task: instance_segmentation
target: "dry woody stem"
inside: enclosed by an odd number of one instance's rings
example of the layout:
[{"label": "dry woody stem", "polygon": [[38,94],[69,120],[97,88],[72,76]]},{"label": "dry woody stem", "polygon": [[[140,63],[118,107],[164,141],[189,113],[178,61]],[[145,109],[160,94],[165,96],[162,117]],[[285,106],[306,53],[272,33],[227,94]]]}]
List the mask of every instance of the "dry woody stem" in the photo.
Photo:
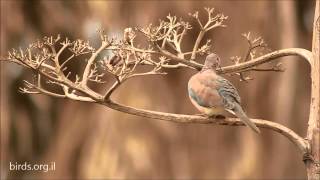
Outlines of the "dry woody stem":
[{"label": "dry woody stem", "polygon": [[[20,88],[20,93],[33,94],[43,94],[54,97],[96,103],[118,111],[143,117],[179,123],[189,123],[234,126],[244,126],[242,122],[235,118],[217,119],[192,115],[175,114],[139,109],[117,103],[111,99],[113,93],[126,81],[136,77],[159,75],[167,75],[166,70],[182,68],[187,69],[199,70],[204,66],[197,61],[212,52],[211,40],[203,40],[205,34],[217,28],[226,27],[225,21],[229,18],[221,13],[215,13],[214,8],[204,8],[207,15],[207,22],[201,22],[198,11],[189,14],[199,27],[199,32],[192,49],[184,51],[183,45],[184,39],[188,32],[195,29],[190,23],[174,16],[169,15],[157,25],[150,24],[145,27],[126,28],[122,39],[109,38],[102,30],[98,30],[101,42],[99,47],[92,47],[89,42],[79,39],[72,41],[67,38],[63,39],[59,36],[46,37],[31,44],[25,50],[15,49],[9,52],[7,58],[0,58],[5,62],[13,62],[31,69],[36,75],[33,82],[25,81],[25,86]],[[315,141],[319,140],[319,108],[320,104],[319,51],[319,42],[315,42],[319,36],[319,28],[314,31],[314,42],[313,51],[299,48],[291,48],[274,51],[270,51],[262,38],[253,36],[250,32],[242,34],[248,44],[248,48],[243,56],[234,56],[230,58],[234,65],[219,68],[217,72],[221,74],[238,75],[240,81],[247,81],[253,79],[245,74],[250,71],[259,72],[282,72],[281,63],[272,63],[278,58],[286,56],[299,56],[301,60],[305,60],[312,66],[312,96],[311,113],[307,138],[302,137],[290,129],[280,124],[260,119],[252,119],[257,126],[276,132],[284,136],[293,143],[302,154],[307,165],[308,171],[308,177],[313,177],[317,170],[316,165],[320,155],[313,150],[319,150],[319,144]],[[84,70],[80,73],[70,71],[70,65],[76,58],[84,64]],[[136,38],[148,40],[146,45],[136,45]],[[105,91],[101,93],[95,90],[97,86]],[[56,88],[46,88],[52,85]],[[62,56],[67,53],[69,57]],[[319,0],[316,7],[319,8]],[[319,13],[315,13],[318,18]],[[260,65],[264,65],[263,69]]]}]

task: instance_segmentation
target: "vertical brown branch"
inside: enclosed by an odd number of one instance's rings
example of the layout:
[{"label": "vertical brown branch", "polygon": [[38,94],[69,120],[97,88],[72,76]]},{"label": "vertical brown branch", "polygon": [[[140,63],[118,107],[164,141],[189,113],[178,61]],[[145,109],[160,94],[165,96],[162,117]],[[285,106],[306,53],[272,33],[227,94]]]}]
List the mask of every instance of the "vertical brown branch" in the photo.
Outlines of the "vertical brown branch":
[{"label": "vertical brown branch", "polygon": [[206,32],[206,31],[205,29],[201,29],[197,38],[196,41],[195,45],[194,45],[191,57],[191,60],[195,60],[196,56],[196,52],[201,42],[201,41],[203,38]]},{"label": "vertical brown branch", "polygon": [[85,87],[87,86],[87,82],[89,77],[88,77],[90,72],[91,66],[100,52],[110,45],[110,43],[105,41],[102,41],[102,43],[99,49],[95,52],[93,52],[90,58],[91,59],[89,59],[84,71],[81,84]]},{"label": "vertical brown branch", "polygon": [[320,157],[320,99],[320,56],[319,52],[320,30],[320,19],[319,21],[320,1],[317,0],[315,9],[313,33],[312,50],[312,55],[313,55],[311,63],[311,77],[312,79],[310,112],[308,124],[307,138],[310,144],[309,153],[305,160],[307,172],[308,179],[316,180],[320,179],[320,163],[319,165]]}]

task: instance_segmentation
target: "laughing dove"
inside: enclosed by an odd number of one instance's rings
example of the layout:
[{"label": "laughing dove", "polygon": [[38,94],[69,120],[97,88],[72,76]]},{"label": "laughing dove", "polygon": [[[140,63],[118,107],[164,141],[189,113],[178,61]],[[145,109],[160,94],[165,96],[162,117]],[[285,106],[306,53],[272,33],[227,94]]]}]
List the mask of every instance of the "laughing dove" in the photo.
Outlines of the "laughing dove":
[{"label": "laughing dove", "polygon": [[242,120],[246,125],[256,132],[260,134],[260,130],[257,127],[247,116],[243,110],[240,104],[240,97],[235,87],[226,79],[216,74],[216,69],[220,62],[220,58],[215,54],[211,54],[206,57],[205,63],[201,71],[191,77],[188,83],[188,93],[192,103],[200,112],[206,115],[211,116],[221,115],[226,116],[230,116],[230,113],[236,116]]}]

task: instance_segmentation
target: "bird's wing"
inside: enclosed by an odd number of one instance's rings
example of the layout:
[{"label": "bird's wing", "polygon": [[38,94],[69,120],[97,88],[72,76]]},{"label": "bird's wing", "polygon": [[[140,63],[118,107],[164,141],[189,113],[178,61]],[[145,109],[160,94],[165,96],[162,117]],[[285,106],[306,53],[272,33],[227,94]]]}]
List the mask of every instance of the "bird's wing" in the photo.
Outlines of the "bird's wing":
[{"label": "bird's wing", "polygon": [[222,98],[223,99],[223,103],[226,109],[232,110],[235,108],[234,103],[240,104],[241,103],[241,99],[236,89],[228,80],[224,78],[219,76],[219,77],[214,80],[217,81],[217,90],[219,94]]},{"label": "bird's wing", "polygon": [[245,124],[253,130],[258,133],[260,133],[260,131],[259,129],[247,116],[240,105],[240,101],[241,101],[240,97],[235,87],[227,80],[222,77],[218,77],[217,80],[220,87],[218,87],[218,91],[220,95],[223,99],[224,106],[227,111],[235,115],[241,119]]},{"label": "bird's wing", "polygon": [[216,88],[216,83],[210,75],[204,75],[200,74],[194,76],[189,80],[188,87],[188,92],[190,97],[198,104],[203,107],[208,107],[206,108],[215,107],[223,107],[223,100],[220,96]]},{"label": "bird's wing", "polygon": [[209,105],[206,107],[223,107],[225,110],[238,117],[248,126],[256,132],[261,133],[257,127],[247,116],[240,105],[241,100],[239,95],[235,87],[226,79],[222,77],[215,74],[209,74],[206,76],[204,75],[195,82],[196,85],[198,82],[198,85],[193,87],[201,87],[197,90],[202,90],[197,93],[195,93],[197,98],[201,100],[204,105]]}]

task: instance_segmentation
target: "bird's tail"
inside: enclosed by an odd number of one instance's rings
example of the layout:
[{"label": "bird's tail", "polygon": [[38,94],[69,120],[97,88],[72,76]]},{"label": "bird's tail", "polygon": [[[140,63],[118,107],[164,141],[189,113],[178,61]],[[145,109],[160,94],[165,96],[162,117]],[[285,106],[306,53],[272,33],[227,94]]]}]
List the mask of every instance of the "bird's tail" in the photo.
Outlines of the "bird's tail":
[{"label": "bird's tail", "polygon": [[258,127],[250,120],[244,112],[242,108],[239,104],[236,103],[235,106],[234,112],[237,117],[241,119],[244,123],[246,125],[256,132],[256,133],[260,133],[260,131]]}]

